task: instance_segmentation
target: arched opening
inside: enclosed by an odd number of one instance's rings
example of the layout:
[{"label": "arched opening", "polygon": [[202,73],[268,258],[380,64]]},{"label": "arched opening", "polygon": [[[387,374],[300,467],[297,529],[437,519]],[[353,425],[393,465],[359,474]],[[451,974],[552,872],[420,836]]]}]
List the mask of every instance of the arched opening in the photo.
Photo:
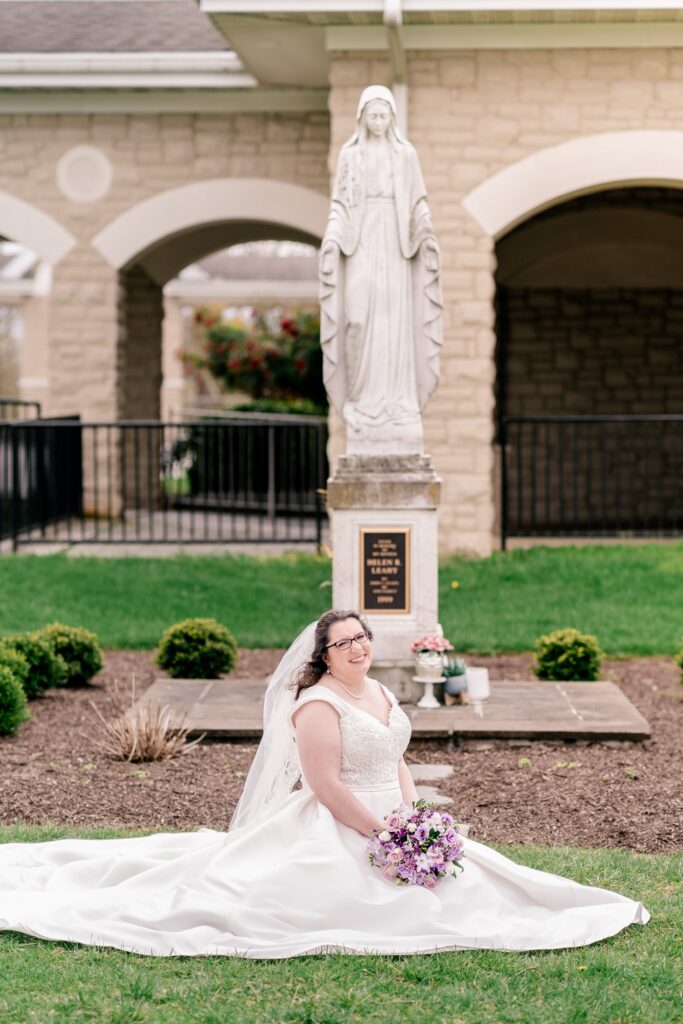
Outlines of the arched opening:
[{"label": "arched opening", "polygon": [[[318,246],[289,240],[265,239],[238,243],[189,265],[164,287],[162,418],[168,420],[229,409],[253,411],[323,412],[325,403],[319,335],[318,296]],[[268,354],[272,346],[288,358],[276,364],[274,373]]]},{"label": "arched opening", "polygon": [[[46,300],[51,284],[51,267],[69,253],[76,243],[75,238],[55,219],[34,205],[7,192],[0,190],[0,398],[28,401],[27,412],[32,415],[45,400],[48,386],[47,367],[47,327]],[[11,413],[18,416],[21,411],[18,404]]]},{"label": "arched opening", "polygon": [[163,288],[184,269],[213,253],[245,243],[261,240],[290,241],[318,245],[327,219],[328,199],[310,190],[290,184],[259,179],[219,179],[182,186],[147,199],[121,215],[93,239],[93,245],[120,274],[119,314],[120,350],[119,410],[121,418],[159,418],[162,376]]},{"label": "arched opening", "polygon": [[569,535],[668,535],[683,529],[683,496],[679,496],[683,457],[683,423],[666,418],[683,413],[683,188],[631,185],[588,192],[542,210],[502,235],[497,242],[496,424],[498,440],[505,445],[504,531],[508,536]]},{"label": "arched opening", "polygon": [[[158,541],[241,541],[285,538],[299,543],[314,540],[321,527],[320,505],[316,489],[324,484],[324,422],[236,423],[228,416],[184,416],[181,422],[163,423],[161,400],[163,372],[178,373],[163,356],[180,343],[177,301],[193,277],[222,306],[238,306],[249,299],[248,289],[239,287],[240,272],[227,281],[207,281],[206,261],[260,241],[308,245],[316,250],[327,219],[327,200],[316,193],[287,183],[223,178],[184,186],[149,198],[124,213],[96,235],[91,244],[116,272],[116,398],[117,424],[83,424],[82,539],[100,536],[96,520],[109,521],[111,539]],[[288,306],[297,296],[288,297],[281,281],[279,297]],[[228,285],[228,294],[221,296],[220,287]]]}]

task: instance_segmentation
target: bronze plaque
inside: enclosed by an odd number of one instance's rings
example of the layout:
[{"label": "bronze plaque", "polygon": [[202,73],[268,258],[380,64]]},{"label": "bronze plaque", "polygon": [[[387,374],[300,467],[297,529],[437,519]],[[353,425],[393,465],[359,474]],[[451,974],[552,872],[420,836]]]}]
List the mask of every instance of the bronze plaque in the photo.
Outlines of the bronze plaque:
[{"label": "bronze plaque", "polygon": [[410,610],[410,529],[406,527],[385,529],[360,528],[360,611],[387,614],[408,614]]}]

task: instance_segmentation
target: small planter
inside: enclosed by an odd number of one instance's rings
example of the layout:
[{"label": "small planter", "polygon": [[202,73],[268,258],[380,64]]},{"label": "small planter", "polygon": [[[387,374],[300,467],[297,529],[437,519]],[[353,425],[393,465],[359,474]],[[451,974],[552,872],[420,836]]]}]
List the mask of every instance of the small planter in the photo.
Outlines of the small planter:
[{"label": "small planter", "polygon": [[443,672],[443,655],[437,652],[427,651],[417,652],[415,660],[416,670],[416,676],[425,681],[430,680],[437,682],[441,681]]},{"label": "small planter", "polygon": [[444,686],[445,692],[446,693],[451,696],[456,696],[467,691],[467,678],[465,673],[453,676],[447,676]]},{"label": "small planter", "polygon": [[467,689],[471,702],[479,702],[488,699],[490,695],[489,676],[488,669],[476,667],[468,667],[466,676],[467,680]]}]

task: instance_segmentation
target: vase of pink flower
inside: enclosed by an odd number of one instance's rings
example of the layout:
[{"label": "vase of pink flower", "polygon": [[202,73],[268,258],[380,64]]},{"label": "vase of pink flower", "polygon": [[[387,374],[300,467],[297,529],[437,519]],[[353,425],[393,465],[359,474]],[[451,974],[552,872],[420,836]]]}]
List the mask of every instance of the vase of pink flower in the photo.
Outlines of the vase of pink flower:
[{"label": "vase of pink flower", "polygon": [[421,635],[410,647],[415,656],[416,674],[422,680],[440,681],[443,675],[444,661],[444,654],[454,649],[452,644],[442,635],[435,633]]}]

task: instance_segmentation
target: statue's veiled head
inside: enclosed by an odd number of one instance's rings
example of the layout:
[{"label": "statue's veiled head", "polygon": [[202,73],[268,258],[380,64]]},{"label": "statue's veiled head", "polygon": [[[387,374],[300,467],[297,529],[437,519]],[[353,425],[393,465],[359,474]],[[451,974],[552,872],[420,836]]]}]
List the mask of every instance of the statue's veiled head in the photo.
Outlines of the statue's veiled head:
[{"label": "statue's veiled head", "polygon": [[398,133],[396,125],[396,104],[393,94],[387,87],[380,85],[371,85],[364,90],[359,101],[356,118],[357,124],[357,130],[351,142],[365,142],[370,135],[377,138],[386,137],[393,140],[403,141]]}]

